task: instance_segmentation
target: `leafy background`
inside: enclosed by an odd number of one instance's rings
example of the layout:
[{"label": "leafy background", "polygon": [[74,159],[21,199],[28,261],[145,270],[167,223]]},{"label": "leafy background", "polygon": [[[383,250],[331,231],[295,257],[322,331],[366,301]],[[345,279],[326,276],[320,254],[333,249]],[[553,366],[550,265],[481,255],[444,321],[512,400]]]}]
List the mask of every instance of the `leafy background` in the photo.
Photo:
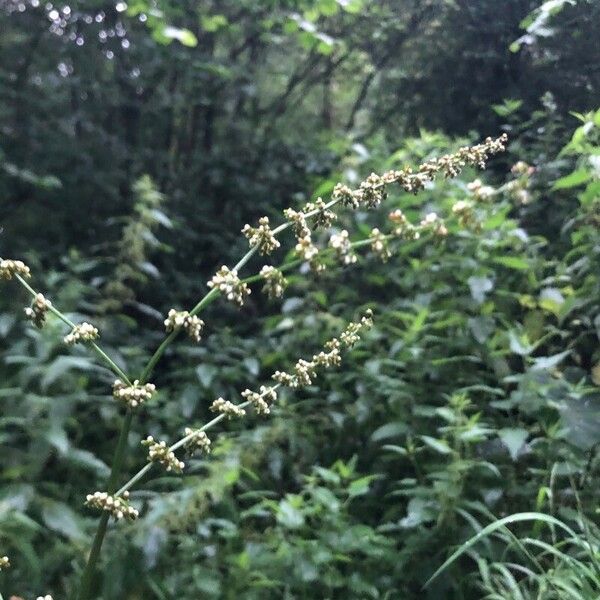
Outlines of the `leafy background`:
[{"label": "leafy background", "polygon": [[[477,209],[481,230],[453,228],[446,240],[406,242],[385,265],[367,254],[351,267],[333,267],[319,278],[297,272],[283,302],[269,303],[256,290],[243,313],[217,302],[207,313],[207,335],[200,347],[181,343],[168,354],[154,377],[161,393],[136,424],[125,469],[132,473],[145,460],[138,442],[148,434],[172,439],[190,422],[203,423],[215,396],[231,397],[308,353],[367,305],[375,311],[376,327],[339,368],[300,393],[284,395],[268,420],[253,416],[220,428],[210,457],[192,460],[186,477],[154,477],[132,496],[144,515],[133,525],[110,527],[96,592],[103,598],[598,598],[597,518],[600,358],[600,216],[598,3],[591,1],[453,1],[274,0],[44,3],[9,0],[0,5],[0,192],[1,254],[25,259],[35,272],[35,284],[71,317],[93,319],[113,354],[137,371],[162,337],[162,319],[169,308],[194,305],[216,267],[240,257],[246,246],[239,229],[265,213],[278,223],[283,208],[329,194],[337,181],[355,183],[368,174],[419,162],[504,130],[510,135],[509,149],[483,174],[467,171],[457,180],[436,182],[419,195],[392,194],[379,212],[344,215],[342,222],[358,240],[398,207],[414,220],[433,210],[447,216],[454,202],[471,196],[467,183],[479,176],[497,192]],[[39,332],[21,319],[24,292],[5,284],[0,293],[0,478],[0,551],[11,556],[12,569],[0,574],[0,592],[29,599],[48,592],[61,599],[71,591],[82,568],[96,517],[81,506],[85,494],[104,485],[121,418],[108,392],[113,378],[81,349],[62,346],[63,326],[53,319]],[[483,536],[427,587],[423,585],[459,545],[501,517],[532,510],[541,516]],[[535,167],[528,177],[510,172],[517,160]],[[542,516],[567,524],[573,536]]]}]

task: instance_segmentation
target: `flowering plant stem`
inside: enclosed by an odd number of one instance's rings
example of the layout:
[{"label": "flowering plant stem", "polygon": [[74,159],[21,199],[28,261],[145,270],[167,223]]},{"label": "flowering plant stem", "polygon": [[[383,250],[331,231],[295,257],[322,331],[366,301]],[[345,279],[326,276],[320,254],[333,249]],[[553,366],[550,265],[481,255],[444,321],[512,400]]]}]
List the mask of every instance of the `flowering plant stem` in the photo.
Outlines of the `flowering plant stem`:
[{"label": "flowering plant stem", "polygon": [[[504,150],[505,137],[494,140],[487,138],[484,144],[462,148],[456,153],[426,162],[415,173],[409,167],[399,171],[390,171],[381,177],[373,173],[354,190],[340,184],[335,188],[330,201],[326,203],[320,198],[314,203],[307,204],[301,213],[288,208],[284,213],[288,221],[271,230],[267,216],[260,219],[258,229],[246,225],[242,231],[248,239],[251,247],[231,270],[223,266],[208,284],[210,289],[184,318],[193,318],[221,295],[241,306],[245,296],[251,292],[246,284],[263,278],[269,285],[269,276],[276,271],[286,271],[306,262],[310,263],[319,251],[312,242],[306,219],[316,217],[316,225],[328,227],[335,216],[329,209],[339,203],[356,208],[362,204],[369,208],[377,207],[386,197],[385,186],[397,182],[406,192],[416,192],[439,173],[454,178],[466,164],[483,167],[488,156]],[[105,510],[100,517],[88,558],[82,574],[79,588],[72,591],[72,600],[90,600],[98,595],[95,581],[96,569],[111,514],[119,519],[124,517],[122,509],[125,505],[130,489],[150,471],[153,465],[152,459],[117,490],[133,420],[133,409],[150,397],[155,388],[148,380],[160,359],[177,336],[180,328],[169,329],[169,321],[165,322],[168,333],[146,364],[138,380],[131,381],[124,372],[94,340],[98,337],[98,330],[88,323],[76,325],[29,285],[24,278],[30,276],[30,269],[21,261],[0,259],[0,277],[10,279],[14,276],[33,297],[35,302],[25,313],[39,326],[48,310],[73,330],[65,339],[66,344],[86,341],[99,357],[119,378],[113,386],[113,395],[127,404],[127,411],[123,420],[113,458],[107,491],[88,496],[107,503],[98,506]],[[261,394],[247,390],[241,394],[247,400],[236,405],[219,397],[210,408],[221,413],[199,429],[186,430],[186,435],[169,447],[163,442],[156,444],[164,457],[193,441],[199,433],[211,428],[228,416],[244,414],[244,408],[256,402],[257,412],[269,412],[265,398],[282,385],[296,387],[310,384],[318,365],[327,367],[339,364],[341,346],[349,348],[359,339],[357,333],[363,326],[371,327],[371,312],[359,322],[350,324],[339,339],[330,340],[321,352],[310,361],[301,359],[296,363],[294,376],[277,370],[272,377],[280,383],[269,388],[261,386]],[[395,211],[389,219],[402,225],[391,235],[385,235],[374,228],[369,239],[350,242],[347,230],[332,236],[327,253],[333,250],[346,265],[355,262],[357,257],[350,254],[351,249],[369,245],[385,261],[390,255],[386,242],[403,236],[403,227],[408,226],[409,239],[417,240],[420,234],[418,229],[407,223],[402,211]],[[281,245],[274,236],[294,226],[297,241],[296,252],[299,257],[282,265],[278,269],[265,265],[259,273],[240,281],[238,273],[258,251],[268,254]],[[443,237],[448,231],[433,212],[421,222],[420,231],[435,231]],[[464,202],[460,209],[465,220],[468,206]],[[202,327],[203,321],[189,321],[196,327]],[[137,516],[137,511],[131,507],[129,515]]]}]

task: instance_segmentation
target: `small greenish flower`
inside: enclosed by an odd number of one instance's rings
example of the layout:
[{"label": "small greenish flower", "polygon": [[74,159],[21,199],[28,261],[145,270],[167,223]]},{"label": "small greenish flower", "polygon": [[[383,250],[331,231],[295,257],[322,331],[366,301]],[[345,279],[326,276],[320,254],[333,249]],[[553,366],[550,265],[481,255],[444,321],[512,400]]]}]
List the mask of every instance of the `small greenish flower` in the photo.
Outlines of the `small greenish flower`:
[{"label": "small greenish flower", "polygon": [[83,321],[83,323],[76,325],[68,335],[64,337],[64,343],[68,345],[73,345],[79,342],[83,342],[92,341],[99,338],[99,334],[98,329],[89,323]]},{"label": "small greenish flower", "polygon": [[191,454],[196,451],[199,451],[207,454],[210,453],[211,441],[205,432],[199,429],[195,430],[189,428],[185,428],[185,437],[188,438],[185,444],[186,450]]},{"label": "small greenish flower", "polygon": [[242,232],[248,240],[251,247],[258,247],[260,254],[270,254],[275,250],[280,247],[280,243],[275,237],[269,225],[269,218],[265,216],[259,219],[259,226],[255,228],[247,224],[243,227]]},{"label": "small greenish flower", "polygon": [[23,262],[19,260],[3,259],[0,262],[0,279],[11,280],[15,275],[19,275],[24,278],[30,278],[31,276],[30,268]]},{"label": "small greenish flower", "polygon": [[125,492],[120,496],[111,495],[106,492],[95,491],[97,492],[87,495],[85,505],[91,508],[107,512],[117,520],[127,519],[134,520],[139,516],[138,510],[130,506],[128,501],[129,497],[129,492]]},{"label": "small greenish flower", "polygon": [[151,399],[156,390],[156,386],[152,383],[140,384],[139,380],[135,380],[132,385],[128,385],[119,379],[116,379],[113,385],[113,397],[130,408],[137,408],[138,406]]},{"label": "small greenish flower", "polygon": [[261,270],[260,275],[265,281],[262,291],[271,299],[279,298],[283,295],[288,283],[281,271],[272,266],[264,265]]},{"label": "small greenish flower", "polygon": [[167,332],[177,331],[182,329],[185,330],[189,337],[196,342],[200,342],[201,338],[201,334],[205,324],[203,320],[195,316],[190,315],[188,311],[177,311],[174,309],[170,309],[166,319],[164,321],[165,327]]},{"label": "small greenish flower", "polygon": [[236,405],[231,402],[220,397],[213,402],[210,408],[211,412],[217,412],[225,415],[229,418],[236,417],[243,417],[246,413],[244,409]]},{"label": "small greenish flower", "polygon": [[222,266],[219,270],[208,283],[209,288],[217,289],[224,295],[226,299],[234,303],[240,307],[243,306],[245,298],[252,292],[246,283],[241,282],[235,269],[231,271],[227,266]]},{"label": "small greenish flower", "polygon": [[37,293],[30,307],[24,308],[25,315],[27,319],[31,320],[36,327],[42,328],[45,322],[47,312],[51,306],[51,302],[44,297],[42,293]]},{"label": "small greenish flower", "polygon": [[177,458],[174,452],[170,449],[165,441],[155,441],[152,436],[149,436],[140,443],[148,448],[148,461],[161,464],[167,472],[174,471],[172,472],[181,473],[186,465]]}]

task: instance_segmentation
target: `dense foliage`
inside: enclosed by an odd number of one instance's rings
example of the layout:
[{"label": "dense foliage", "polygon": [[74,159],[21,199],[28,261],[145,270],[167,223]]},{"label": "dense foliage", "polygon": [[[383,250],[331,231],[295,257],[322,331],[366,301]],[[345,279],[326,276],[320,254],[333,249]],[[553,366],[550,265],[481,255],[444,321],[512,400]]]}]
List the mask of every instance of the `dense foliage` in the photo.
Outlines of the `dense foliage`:
[{"label": "dense foliage", "polygon": [[[599,4],[592,1],[475,0],[294,0],[173,2],[81,0],[55,3],[11,0],[0,4],[0,256],[26,259],[38,287],[72,320],[97,323],[111,356],[137,373],[162,339],[168,309],[194,306],[218,266],[235,262],[248,248],[240,229],[265,214],[279,224],[282,209],[329,196],[338,182],[356,185],[370,174],[422,163],[486,136],[508,132],[510,145],[483,174],[467,168],[457,179],[431,181],[418,196],[396,189],[377,211],[344,211],[335,227],[349,230],[352,242],[368,238],[373,227],[389,231],[388,213],[399,209],[415,224],[432,211],[447,218],[448,235],[404,240],[385,263],[365,245],[356,264],[341,265],[331,258],[323,274],[295,268],[283,300],[268,301],[257,286],[241,311],[220,301],[207,308],[202,343],[183,342],[169,349],[153,376],[160,392],[129,434],[123,481],[146,460],[140,442],[148,435],[173,441],[186,426],[211,420],[210,404],[216,397],[231,397],[311,353],[365,308],[373,309],[376,325],[336,368],[305,389],[282,393],[271,414],[218,424],[210,455],[192,458],[185,476],[156,472],[131,493],[142,519],[110,525],[93,588],[98,598],[550,598],[596,599],[600,594],[600,535],[596,514],[600,427],[600,215]],[[13,280],[0,286],[0,556],[9,555],[12,568],[0,571],[0,594],[25,598],[52,592],[56,600],[73,594],[88,554],[98,516],[83,505],[86,494],[105,487],[124,412],[109,395],[114,377],[84,348],[63,345],[64,325],[53,316],[38,330],[21,318],[29,299]]]}]

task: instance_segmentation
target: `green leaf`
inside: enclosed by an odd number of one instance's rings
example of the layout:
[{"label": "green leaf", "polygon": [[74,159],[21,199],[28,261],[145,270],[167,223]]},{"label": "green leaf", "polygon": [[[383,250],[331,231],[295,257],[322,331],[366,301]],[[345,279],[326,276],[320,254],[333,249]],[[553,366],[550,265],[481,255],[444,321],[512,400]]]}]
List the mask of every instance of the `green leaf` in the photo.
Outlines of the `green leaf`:
[{"label": "green leaf", "polygon": [[516,270],[527,270],[531,268],[529,262],[522,258],[515,256],[500,256],[494,258],[493,261],[495,263],[508,268]]},{"label": "green leaf", "polygon": [[283,526],[289,529],[296,529],[300,527],[304,524],[305,520],[303,513],[295,506],[296,502],[292,503],[289,499],[280,501],[277,512],[277,521]]},{"label": "green leaf", "polygon": [[85,539],[85,534],[81,525],[81,519],[67,504],[48,499],[44,499],[42,509],[42,519],[45,525],[50,529],[70,539],[77,540]]},{"label": "green leaf", "polygon": [[503,104],[496,104],[491,107],[493,111],[501,117],[505,117],[511,114],[519,109],[523,103],[523,101],[518,99],[504,99]]},{"label": "green leaf", "polygon": [[499,529],[503,529],[506,525],[517,522],[528,521],[541,521],[550,525],[554,525],[559,527],[566,531],[573,539],[578,539],[577,534],[561,521],[552,516],[541,513],[529,512],[524,513],[517,513],[498,520],[485,527],[474,536],[461,545],[458,550],[451,555],[443,564],[427,581],[424,587],[428,587],[437,577],[477,542],[493,533]]},{"label": "green leaf", "polygon": [[400,422],[392,422],[384,425],[376,429],[371,435],[371,441],[376,442],[386,439],[398,436],[405,434],[408,430],[407,424]]},{"label": "green leaf", "polygon": [[485,297],[488,292],[492,290],[494,285],[492,280],[486,277],[482,277],[470,276],[467,281],[471,292],[472,297],[479,305],[485,301]]},{"label": "green leaf", "polygon": [[196,373],[201,384],[206,388],[210,387],[218,370],[215,366],[211,365],[203,364],[196,367]]},{"label": "green leaf", "polygon": [[208,32],[215,32],[229,24],[227,17],[218,13],[217,15],[203,16],[201,18],[201,24],[203,29]]},{"label": "green leaf", "polygon": [[172,40],[176,40],[186,47],[195,47],[198,42],[196,36],[188,29],[177,28],[166,24],[159,34],[167,43]]},{"label": "green leaf", "polygon": [[452,451],[447,442],[443,440],[438,439],[425,435],[420,436],[420,437],[424,443],[432,449],[441,454],[449,455]]},{"label": "green leaf", "polygon": [[348,490],[349,497],[352,498],[365,494],[369,491],[370,485],[373,480],[377,478],[377,475],[368,475],[353,481],[352,482],[349,487]]},{"label": "green leaf", "polygon": [[574,171],[568,175],[561,178],[556,181],[552,187],[553,190],[569,189],[575,187],[582,185],[590,180],[591,176],[590,172],[584,169],[579,169]]},{"label": "green leaf", "polygon": [[552,369],[562,362],[565,358],[571,354],[571,350],[567,350],[560,353],[551,356],[545,357],[540,357],[535,359],[533,364],[531,368],[534,370],[547,370]]},{"label": "green leaf", "polygon": [[518,453],[528,437],[529,433],[526,429],[520,428],[505,428],[498,431],[498,435],[508,450],[513,461],[517,460]]}]

